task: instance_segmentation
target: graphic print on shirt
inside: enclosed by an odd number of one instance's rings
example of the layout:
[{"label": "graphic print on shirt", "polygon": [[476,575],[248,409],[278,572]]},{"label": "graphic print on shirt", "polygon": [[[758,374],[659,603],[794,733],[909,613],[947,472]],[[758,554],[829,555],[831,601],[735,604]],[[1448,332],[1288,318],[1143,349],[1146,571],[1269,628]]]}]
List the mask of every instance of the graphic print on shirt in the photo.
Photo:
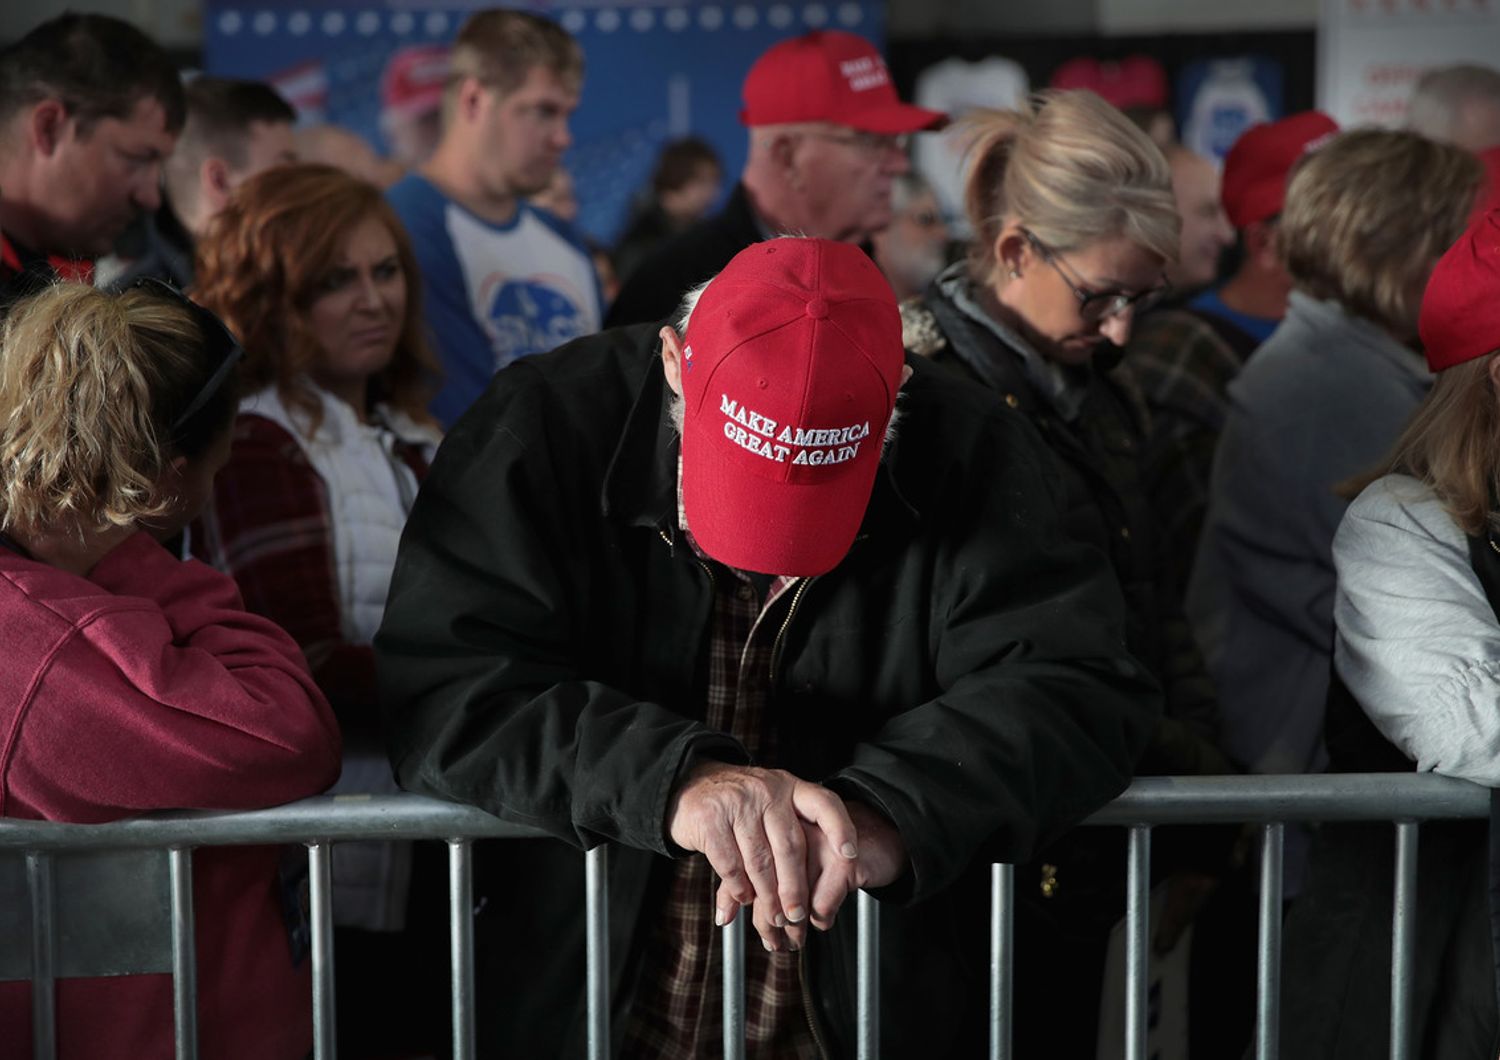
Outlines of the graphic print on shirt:
[{"label": "graphic print on shirt", "polygon": [[447,229],[463,276],[471,312],[490,343],[495,371],[521,357],[546,351],[599,328],[602,316],[591,259],[536,212],[522,205],[512,226],[493,227],[450,204],[446,212]]},{"label": "graphic print on shirt", "polygon": [[586,325],[581,308],[585,303],[585,293],[571,289],[566,278],[554,275],[512,277],[496,274],[483,280],[478,304],[487,307],[481,319],[493,347],[497,369],[523,356],[552,349],[596,329]]}]

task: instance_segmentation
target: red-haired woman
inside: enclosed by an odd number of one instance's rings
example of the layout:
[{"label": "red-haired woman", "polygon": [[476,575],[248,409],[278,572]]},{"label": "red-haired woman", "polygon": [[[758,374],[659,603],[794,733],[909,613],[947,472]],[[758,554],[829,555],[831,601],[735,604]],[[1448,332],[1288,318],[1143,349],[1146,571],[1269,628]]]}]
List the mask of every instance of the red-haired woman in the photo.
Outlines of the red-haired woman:
[{"label": "red-haired woman", "polygon": [[[218,478],[196,547],[239,582],[249,608],[275,619],[297,639],[344,729],[347,750],[338,791],[389,791],[395,788],[378,734],[375,668],[371,642],[381,617],[402,526],[440,435],[425,409],[435,363],[422,337],[416,263],[402,225],[377,189],[330,166],[306,164],[273,168],[245,182],[199,244],[195,298],[218,313],[241,338],[245,351],[245,396],[236,421],[230,459]],[[342,950],[340,994],[352,988],[361,969],[381,975],[364,951],[388,955],[405,920],[411,865],[407,848],[393,844],[344,844],[335,853],[335,916]],[[381,1006],[365,993],[359,1024],[346,1023],[340,1031],[369,1030]]]}]

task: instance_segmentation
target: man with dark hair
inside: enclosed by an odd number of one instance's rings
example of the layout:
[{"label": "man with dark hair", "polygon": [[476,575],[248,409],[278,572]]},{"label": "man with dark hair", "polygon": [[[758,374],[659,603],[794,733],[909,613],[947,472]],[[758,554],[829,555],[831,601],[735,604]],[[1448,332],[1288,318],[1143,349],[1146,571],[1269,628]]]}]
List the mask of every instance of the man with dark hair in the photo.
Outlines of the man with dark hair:
[{"label": "man with dark hair", "polygon": [[448,426],[478,397],[497,370],[519,358],[545,351],[599,328],[603,311],[598,282],[587,247],[570,225],[524,201],[548,186],[571,139],[568,124],[581,92],[584,59],[576,41],[552,20],[515,9],[476,11],[461,28],[449,55],[449,77],[443,103],[443,134],[434,154],[419,169],[390,189],[389,198],[410,233],[422,273],[425,311],[443,368],[443,384],[431,409]]},{"label": "man with dark hair", "polygon": [[816,31],[775,44],[756,60],[743,81],[741,120],[749,129],[749,152],[737,186],[719,214],[655,248],[638,266],[611,307],[607,320],[610,326],[663,320],[673,312],[683,292],[712,276],[743,247],[775,234],[801,234],[859,244],[889,225],[893,216],[891,191],[894,178],[910,169],[905,140],[908,134],[937,127],[946,121],[945,114],[900,102],[882,55],[864,38],[843,31]]},{"label": "man with dark hair", "polygon": [[175,150],[165,164],[165,198],[155,216],[143,218],[136,254],[121,253],[130,259],[116,282],[123,285],[147,276],[169,281],[181,288],[192,284],[194,245],[240,183],[270,167],[298,160],[293,131],[296,115],[290,104],[270,85],[256,81],[203,76],[186,85],[186,120]]},{"label": "man with dark hair", "polygon": [[157,209],[162,165],[172,151],[186,111],[176,68],[163,49],[130,23],[103,15],[68,14],[49,20],[0,53],[0,279],[10,297],[32,285],[50,280],[65,261],[67,274],[90,276],[93,258],[108,252],[116,239],[140,212]]},{"label": "man with dark hair", "polygon": [[720,996],[717,924],[748,916],[763,945],[745,946],[747,1054],[790,1059],[854,1055],[854,918],[839,906],[860,888],[882,901],[883,992],[896,999],[880,1029],[888,1057],[966,1058],[981,1055],[987,1026],[983,907],[965,887],[988,879],[987,857],[1018,863],[1122,789],[1160,713],[1160,692],[1125,646],[1122,597],[1101,553],[1066,536],[1052,460],[1027,420],[903,354],[896,301],[874,262],[850,243],[787,237],[747,247],[691,299],[681,327],[618,328],[511,366],[447,437],[410,514],[376,646],[387,745],[402,784],[540,828],[555,838],[507,846],[476,886],[490,911],[477,924],[481,995],[506,1001],[485,1007],[480,1035],[485,1056],[578,1056],[583,992],[582,849],[609,842],[613,1056],[673,1060],[718,1055]]}]

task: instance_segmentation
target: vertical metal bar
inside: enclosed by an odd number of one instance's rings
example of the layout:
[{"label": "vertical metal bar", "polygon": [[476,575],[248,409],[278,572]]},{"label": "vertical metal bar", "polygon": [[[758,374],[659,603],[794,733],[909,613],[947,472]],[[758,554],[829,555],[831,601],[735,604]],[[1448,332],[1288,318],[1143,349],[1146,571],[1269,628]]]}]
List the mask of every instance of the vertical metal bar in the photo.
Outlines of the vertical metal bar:
[{"label": "vertical metal bar", "polygon": [[53,913],[52,856],[39,852],[27,852],[26,859],[32,923],[32,1030],[34,1060],[56,1060],[55,970],[55,927]]},{"label": "vertical metal bar", "polygon": [[745,923],[751,914],[747,906],[738,910],[734,920],[721,929],[723,953],[723,1053],[725,1060],[745,1060],[746,1053],[745,1034],[745,1000],[744,967]]},{"label": "vertical metal bar", "polygon": [[1011,1060],[1014,983],[1014,865],[997,863],[992,865],[991,896],[990,1039],[990,1060]]},{"label": "vertical metal bar", "polygon": [[611,1051],[610,1024],[608,913],[608,847],[602,844],[586,852],[587,1022],[588,1060],[608,1060]]},{"label": "vertical metal bar", "polygon": [[1256,1060],[1277,1060],[1279,1046],[1279,1008],[1282,926],[1284,825],[1278,822],[1264,825],[1262,833],[1257,985]]},{"label": "vertical metal bar", "polygon": [[880,999],[879,994],[880,939],[879,929],[880,913],[877,901],[863,890],[857,893],[857,1060],[879,1060]]},{"label": "vertical metal bar", "polygon": [[1414,984],[1412,975],[1416,938],[1416,919],[1415,908],[1417,881],[1418,823],[1405,821],[1396,823],[1395,891],[1392,928],[1391,1017],[1390,1055],[1393,1060],[1406,1060],[1411,1055],[1413,1031],[1411,1011]]},{"label": "vertical metal bar", "polygon": [[1126,1060],[1147,1060],[1148,950],[1150,909],[1149,904],[1151,827],[1142,825],[1130,827],[1128,858],[1127,925],[1125,972],[1126,976],[1125,1051]]},{"label": "vertical metal bar", "polygon": [[331,900],[331,845],[325,842],[308,843],[310,888],[313,995],[314,1056],[319,1060],[333,1060],[336,1055],[336,1014],[335,1009],[333,927]]},{"label": "vertical metal bar", "polygon": [[177,1060],[196,1060],[198,1051],[196,957],[192,849],[175,847],[169,851],[169,865],[172,920],[172,945],[175,1043]]},{"label": "vertical metal bar", "polygon": [[449,839],[449,881],[451,960],[451,992],[454,1060],[474,1060],[477,1049],[475,1009],[473,910],[473,894],[470,841]]}]

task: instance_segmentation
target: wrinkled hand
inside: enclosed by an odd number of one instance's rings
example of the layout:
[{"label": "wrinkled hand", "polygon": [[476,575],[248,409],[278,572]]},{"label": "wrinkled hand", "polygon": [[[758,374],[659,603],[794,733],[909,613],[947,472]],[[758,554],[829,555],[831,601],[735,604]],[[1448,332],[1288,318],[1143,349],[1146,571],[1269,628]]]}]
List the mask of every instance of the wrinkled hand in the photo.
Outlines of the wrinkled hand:
[{"label": "wrinkled hand", "polygon": [[905,868],[905,850],[893,826],[865,805],[844,803],[835,793],[783,771],[710,762],[697,766],[677,791],[668,813],[668,834],[682,848],[702,852],[722,881],[716,896],[716,924],[730,923],[741,906],[751,906],[753,923],[767,949],[800,948],[810,914],[814,926],[826,931],[844,898],[857,889],[892,882]]},{"label": "wrinkled hand", "polygon": [[[861,802],[845,802],[845,806],[858,834],[858,857],[852,862],[836,857],[831,845],[810,825],[804,826],[808,850],[808,883],[811,893],[810,924],[820,931],[828,930],[844,900],[856,891],[893,884],[906,869],[908,859],[905,845],[894,825],[878,811]],[[783,930],[790,949],[800,949],[806,941],[806,924],[788,923]],[[772,950],[783,948],[778,940],[771,945]]]}]

